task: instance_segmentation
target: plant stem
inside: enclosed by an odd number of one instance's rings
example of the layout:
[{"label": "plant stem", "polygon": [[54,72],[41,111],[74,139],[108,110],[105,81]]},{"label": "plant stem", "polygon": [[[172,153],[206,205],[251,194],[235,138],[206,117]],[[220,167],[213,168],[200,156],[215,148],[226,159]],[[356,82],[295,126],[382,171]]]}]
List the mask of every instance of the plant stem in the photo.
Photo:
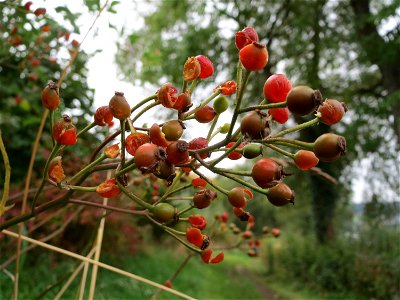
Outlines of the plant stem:
[{"label": "plant stem", "polygon": [[207,140],[210,141],[211,139],[212,134],[218,121],[220,114],[217,114],[214,118],[208,133],[207,136]]},{"label": "plant stem", "polygon": [[66,182],[71,183],[83,174],[87,173],[91,168],[97,165],[101,162],[107,158],[107,156],[103,153],[102,152],[101,156],[81,170],[73,176]]},{"label": "plant stem", "polygon": [[186,91],[188,82],[184,80],[183,79],[182,89],[182,93],[184,93]]},{"label": "plant stem", "polygon": [[235,144],[219,157],[211,164],[210,163],[210,167],[213,167],[220,162],[230,154],[235,151],[236,148],[241,144],[242,140],[240,139],[238,139]]},{"label": "plant stem", "polygon": [[52,142],[53,148],[55,144],[55,142],[52,132],[53,134],[54,120],[55,116],[55,112],[56,111],[52,110],[50,112],[50,130]]},{"label": "plant stem", "polygon": [[159,203],[163,201],[170,195],[175,192],[173,189],[180,180],[180,179],[184,173],[184,172],[182,169],[174,179],[171,185],[168,187],[164,193],[164,195],[156,202]]},{"label": "plant stem", "polygon": [[286,100],[285,102],[273,103],[261,105],[251,106],[243,108],[239,110],[239,113],[242,113],[255,110],[257,109],[262,110],[277,108],[282,108],[287,106],[286,104]]},{"label": "plant stem", "polygon": [[147,211],[145,210],[141,211],[128,209],[121,208],[107,205],[103,205],[99,203],[92,202],[79,200],[80,199],[69,199],[68,202],[71,203],[81,205],[89,206],[106,209],[112,211],[134,215],[146,215],[147,213]]},{"label": "plant stem", "polygon": [[243,176],[252,176],[251,172],[247,171],[234,170],[224,169],[218,168],[217,170],[220,172],[236,175]]},{"label": "plant stem", "polygon": [[157,94],[153,94],[155,95],[152,95],[142,100],[137,104],[133,107],[131,109],[131,113],[132,113],[137,109],[146,103],[152,100],[157,99]]},{"label": "plant stem", "polygon": [[139,205],[150,210],[153,209],[153,206],[141,199],[140,198],[129,191],[120,183],[118,179],[117,180],[117,184],[121,191],[126,195],[132,200]]},{"label": "plant stem", "polygon": [[0,150],[3,158],[5,170],[4,185],[2,199],[0,205],[0,216],[2,216],[6,209],[6,203],[8,198],[10,182],[11,168],[9,160],[5,146],[2,137],[1,127],[0,129]]},{"label": "plant stem", "polygon": [[198,79],[197,77],[196,79],[192,81],[190,88],[189,87],[190,94],[192,94],[194,90],[200,81],[199,77]]},{"label": "plant stem", "polygon": [[80,131],[77,134],[77,138],[81,136],[81,135],[85,133],[97,125],[95,124],[97,123],[93,122],[89,124]]},{"label": "plant stem", "polygon": [[[228,195],[229,191],[226,190],[221,187],[218,186],[212,183],[212,181],[210,181],[207,177],[197,170],[193,170],[193,172],[200,176],[203,179],[214,188],[220,192],[226,195]],[[206,168],[208,168],[207,166]]]},{"label": "plant stem", "polygon": [[220,94],[220,93],[219,89],[218,91],[214,93],[209,97],[201,102],[201,104],[194,109],[186,113],[182,114],[181,118],[183,119],[187,119],[189,116],[194,115],[197,111],[205,106],[216,97]]},{"label": "plant stem", "polygon": [[291,139],[283,138],[268,138],[261,141],[261,143],[265,145],[270,144],[276,144],[290,147],[294,147],[300,149],[308,150],[312,151],[314,146],[314,143],[303,142],[301,141]]},{"label": "plant stem", "polygon": [[228,132],[227,137],[228,141],[231,138],[232,132],[236,122],[239,112],[243,96],[245,88],[246,88],[248,81],[250,73],[251,72],[247,70],[246,69],[243,78],[243,80],[241,85],[239,85],[239,89],[236,96],[236,100],[234,113],[231,120],[231,125]]},{"label": "plant stem", "polygon": [[171,191],[167,190],[164,194],[157,202],[158,203],[164,200],[171,195],[178,192],[186,189],[192,187],[192,185],[190,182],[189,184],[182,186],[176,189]]},{"label": "plant stem", "polygon": [[285,130],[283,130],[276,134],[266,138],[277,138],[290,133],[302,130],[303,129],[314,125],[318,123],[319,122],[319,118],[315,118],[311,120],[307,122],[306,122]]},{"label": "plant stem", "polygon": [[138,112],[134,118],[132,119],[132,123],[133,123],[141,116],[146,112],[152,108],[160,104],[161,103],[155,102],[153,103],[152,103],[148,105]]},{"label": "plant stem", "polygon": [[294,159],[294,154],[291,153],[280,148],[270,144],[266,144],[266,146],[286,156],[290,158]]},{"label": "plant stem", "polygon": [[180,211],[178,214],[180,216],[185,213],[193,209],[195,207],[192,205]]},{"label": "plant stem", "polygon": [[125,163],[125,124],[126,120],[120,120],[121,132],[121,153],[121,167],[123,170]]}]

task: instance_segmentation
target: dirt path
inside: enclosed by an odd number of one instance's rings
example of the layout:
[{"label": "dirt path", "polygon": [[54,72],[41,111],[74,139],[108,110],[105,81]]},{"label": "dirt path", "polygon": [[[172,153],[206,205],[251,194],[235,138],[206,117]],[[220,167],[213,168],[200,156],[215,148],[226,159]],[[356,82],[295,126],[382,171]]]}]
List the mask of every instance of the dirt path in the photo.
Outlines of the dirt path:
[{"label": "dirt path", "polygon": [[255,286],[264,299],[269,300],[282,300],[282,299],[278,297],[274,291],[269,288],[263,280],[263,279],[258,276],[250,271],[244,267],[239,266],[235,268],[235,271],[241,275],[251,279],[254,282]]}]

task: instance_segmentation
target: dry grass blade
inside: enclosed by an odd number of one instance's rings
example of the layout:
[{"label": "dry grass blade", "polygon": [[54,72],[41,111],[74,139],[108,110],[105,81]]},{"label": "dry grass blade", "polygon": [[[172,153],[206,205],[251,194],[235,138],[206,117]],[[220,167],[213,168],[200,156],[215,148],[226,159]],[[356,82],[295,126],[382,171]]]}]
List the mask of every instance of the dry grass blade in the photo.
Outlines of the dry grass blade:
[{"label": "dry grass blade", "polygon": [[[150,280],[109,265],[101,262],[97,262],[94,260],[67,250],[44,243],[28,237],[22,235],[21,239],[47,249],[53,251],[60,253],[91,264],[96,265],[100,267],[116,273],[133,279],[163,290],[180,297],[186,299],[191,299],[189,300],[196,299],[179,291],[177,291],[169,288],[163,285]],[[2,233],[15,238],[18,238],[19,235],[11,231],[7,230],[3,230]]]}]

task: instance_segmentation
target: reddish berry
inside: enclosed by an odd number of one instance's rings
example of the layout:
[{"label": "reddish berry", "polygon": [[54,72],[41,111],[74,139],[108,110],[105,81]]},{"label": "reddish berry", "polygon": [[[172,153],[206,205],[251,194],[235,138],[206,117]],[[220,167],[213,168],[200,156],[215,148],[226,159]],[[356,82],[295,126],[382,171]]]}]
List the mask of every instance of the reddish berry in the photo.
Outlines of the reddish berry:
[{"label": "reddish berry", "polygon": [[208,207],[211,203],[211,201],[215,199],[217,197],[217,193],[207,189],[206,189],[196,192],[193,198],[193,203],[196,208],[201,209]]},{"label": "reddish berry", "polygon": [[218,91],[218,89],[221,93],[223,95],[227,96],[231,95],[235,93],[237,88],[236,83],[235,81],[231,80],[224,83],[223,83],[214,89],[214,93]]},{"label": "reddish berry", "polygon": [[192,227],[186,229],[186,236],[188,241],[193,244],[200,248],[202,247],[203,243],[203,236],[200,230],[200,229]]},{"label": "reddish berry", "polygon": [[34,12],[34,14],[38,17],[44,15],[46,13],[46,9],[44,8],[37,8]]},{"label": "reddish berry", "polygon": [[266,81],[264,85],[263,91],[264,93],[264,97],[270,101],[268,102],[276,103],[285,101],[288,94],[292,87],[290,82],[288,78],[283,74],[274,74],[269,77]]},{"label": "reddish berry", "polygon": [[278,123],[283,124],[287,122],[289,118],[289,112],[288,108],[284,107],[286,108],[281,108],[269,109],[268,112],[272,117],[272,119]]},{"label": "reddish berry", "polygon": [[327,99],[318,107],[317,114],[318,117],[321,122],[327,125],[332,125],[338,123],[342,118],[347,110],[347,108],[344,103],[333,99]]},{"label": "reddish berry", "polygon": [[157,125],[156,123],[152,125],[149,131],[150,140],[152,143],[164,148],[168,146],[169,144],[161,130],[161,129],[158,124]]},{"label": "reddish berry", "polygon": [[114,117],[120,120],[123,120],[129,117],[131,113],[129,104],[124,96],[124,93],[120,92],[115,92],[115,95],[110,99],[109,104],[109,108],[112,113]]},{"label": "reddish berry", "polygon": [[113,159],[117,158],[120,154],[120,151],[119,144],[116,144],[109,146],[105,148],[104,152],[107,158]]},{"label": "reddish berry", "polygon": [[162,148],[154,144],[146,143],[137,148],[134,158],[135,163],[138,168],[143,173],[152,173],[156,169],[158,165],[160,160],[165,160],[166,156],[165,150]]},{"label": "reddish berry", "polygon": [[280,236],[280,229],[278,228],[272,228],[271,232],[274,237],[276,238]]},{"label": "reddish berry", "polygon": [[136,133],[132,133],[126,138],[125,143],[126,151],[133,156],[135,156],[135,154],[138,148],[142,145],[150,142],[149,136],[147,134],[135,132]]},{"label": "reddish berry", "polygon": [[254,249],[249,249],[247,253],[249,255],[247,256],[254,257],[258,256],[258,255],[257,251],[253,248]]},{"label": "reddish berry", "polygon": [[248,159],[252,159],[262,154],[262,146],[258,144],[246,144],[243,148],[242,152],[244,157]]},{"label": "reddish berry", "polygon": [[203,261],[204,262],[208,264],[210,261],[213,250],[210,248],[208,248],[202,251],[204,252],[201,253],[201,257]]},{"label": "reddish berry", "polygon": [[33,58],[31,61],[31,65],[33,68],[37,67],[41,64],[41,60],[37,58]]},{"label": "reddish berry", "polygon": [[203,216],[199,215],[190,215],[188,219],[189,222],[192,227],[197,228],[201,230],[205,229],[207,225],[207,221],[206,220]]},{"label": "reddish berry", "polygon": [[53,82],[51,82],[43,89],[41,97],[43,106],[49,110],[53,110],[57,109],[60,103],[60,102],[57,85]]},{"label": "reddish berry", "polygon": [[189,109],[192,105],[190,91],[186,91],[186,92],[179,94],[179,95],[174,103],[172,108],[178,110],[178,112],[185,112],[189,110]]},{"label": "reddish berry", "polygon": [[116,184],[116,180],[115,178],[111,178],[102,183],[96,187],[96,191],[101,197],[106,198],[112,198],[118,196],[121,192],[121,191]]},{"label": "reddish berry", "polygon": [[326,162],[330,162],[334,161],[338,159],[345,154],[346,150],[346,141],[344,137],[331,133],[327,133],[322,135],[317,138],[314,144],[314,148],[313,150],[315,154],[321,161]]},{"label": "reddish berry", "polygon": [[255,29],[251,27],[246,27],[241,31],[237,32],[235,36],[235,44],[238,50],[242,49],[245,46],[254,42],[258,42],[259,40],[258,35]]},{"label": "reddish berry", "polygon": [[261,70],[267,65],[268,61],[268,52],[265,46],[258,43],[254,42],[246,46],[241,49],[239,53],[239,57],[240,61],[245,69],[249,71],[256,71]]},{"label": "reddish berry", "polygon": [[156,220],[163,223],[166,222],[173,220],[175,217],[177,212],[176,208],[171,205],[172,204],[164,203],[159,203],[151,209],[151,212]]},{"label": "reddish berry", "polygon": [[214,71],[214,69],[213,64],[209,58],[203,55],[197,55],[196,58],[200,64],[201,70],[198,78],[203,79],[205,79],[213,75]]},{"label": "reddish berry", "polygon": [[76,127],[72,124],[71,119],[68,115],[63,115],[63,118],[56,122],[55,123],[53,129],[53,137],[56,142],[61,145],[72,145],[76,144],[77,139],[76,135]]},{"label": "reddish berry", "polygon": [[80,45],[80,44],[77,40],[73,39],[71,42],[71,45],[74,47],[79,47]]},{"label": "reddish berry", "polygon": [[174,105],[177,100],[177,88],[173,87],[171,83],[166,83],[159,89],[157,93],[158,97],[158,102],[160,102],[164,107],[169,108],[173,108]]},{"label": "reddish berry", "polygon": [[168,141],[177,141],[183,134],[185,127],[181,120],[171,120],[166,122],[165,122],[162,127],[162,131]]},{"label": "reddish berry", "polygon": [[184,65],[183,71],[183,75],[184,81],[190,81],[194,80],[198,78],[201,72],[201,67],[200,63],[196,57],[189,57],[186,61]]},{"label": "reddish berry", "polygon": [[204,188],[207,184],[207,182],[203,179],[199,177],[200,178],[196,178],[192,179],[192,186],[196,188],[200,187]]},{"label": "reddish berry", "polygon": [[242,237],[245,239],[251,239],[253,237],[253,233],[251,231],[247,230],[242,233]]},{"label": "reddish berry", "polygon": [[[189,150],[198,150],[203,149],[208,147],[208,141],[206,138],[200,137],[198,138],[196,138],[189,142]],[[203,152],[200,154],[200,158],[205,159],[210,156],[210,153],[208,152]]]},{"label": "reddish berry", "polygon": [[71,33],[68,31],[67,31],[64,36],[66,41],[69,41],[70,35]]},{"label": "reddish berry", "polygon": [[252,169],[252,177],[256,184],[262,188],[269,188],[274,186],[280,182],[286,174],[283,171],[283,167],[273,160],[269,158],[262,158],[257,161],[254,165]]},{"label": "reddish berry", "polygon": [[[228,158],[232,160],[237,160],[241,158],[242,156],[243,155],[239,152],[235,151],[228,155]],[[226,145],[226,148],[231,148],[237,142],[231,142]],[[235,149],[242,149],[245,145],[246,144],[242,143]]]},{"label": "reddish berry", "polygon": [[209,262],[212,264],[216,264],[222,262],[224,259],[224,253],[222,252],[220,252],[217,256],[213,257]]},{"label": "reddish berry", "polygon": [[322,102],[322,96],[319,90],[313,90],[312,88],[305,86],[297,86],[293,88],[288,94],[286,99],[287,103],[287,108],[294,114],[299,116],[303,116],[309,114],[315,110]]},{"label": "reddish berry", "polygon": [[311,168],[316,166],[318,164],[319,160],[314,153],[315,152],[304,150],[301,150],[297,151],[294,157],[294,161],[297,167],[302,170],[307,170]]},{"label": "reddish berry", "polygon": [[221,222],[226,223],[229,217],[228,211],[227,213],[226,211],[220,215],[220,218]]},{"label": "reddish berry", "polygon": [[111,124],[113,119],[113,115],[111,111],[108,106],[100,106],[96,111],[94,115],[94,122],[99,126],[106,126],[104,125],[112,126],[109,124]]},{"label": "reddish berry", "polygon": [[210,106],[207,105],[199,109],[195,112],[195,118],[198,122],[203,123],[208,123],[212,121],[216,115],[217,114],[215,110]]},{"label": "reddish berry", "polygon": [[262,228],[262,233],[264,234],[268,234],[269,232],[269,227],[265,226]]},{"label": "reddish berry", "polygon": [[49,32],[51,28],[50,26],[46,25],[44,26],[42,26],[41,29],[42,32]]},{"label": "reddish berry", "polygon": [[246,206],[246,202],[247,200],[245,196],[246,193],[249,199],[250,199],[254,198],[252,192],[242,187],[234,187],[228,194],[228,199],[230,203],[233,207],[242,208]]},{"label": "reddish berry", "polygon": [[48,170],[48,174],[50,179],[57,183],[61,182],[66,176],[65,177],[64,171],[62,165],[62,157],[60,156],[56,156],[58,157],[53,158],[49,164]]},{"label": "reddish berry", "polygon": [[24,4],[24,8],[28,11],[32,11],[31,10],[30,8],[33,3],[32,1],[29,1]]},{"label": "reddish berry", "polygon": [[189,160],[188,145],[187,141],[179,140],[178,141],[170,143],[166,149],[167,155],[167,159],[173,164],[179,164],[184,163]]},{"label": "reddish berry", "polygon": [[23,40],[21,36],[19,35],[15,35],[17,36],[10,37],[9,42],[12,46],[16,47],[20,45],[21,43],[22,45]]},{"label": "reddish berry", "polygon": [[270,203],[274,205],[275,206],[282,206],[286,205],[290,203],[294,204],[294,200],[295,196],[293,191],[291,190],[289,186],[284,183],[281,182],[274,186],[269,189],[267,193],[267,197]]},{"label": "reddish berry", "polygon": [[258,111],[252,111],[244,116],[241,122],[241,132],[246,138],[251,139],[262,139],[268,136],[271,131],[270,127],[270,123],[265,113]]}]

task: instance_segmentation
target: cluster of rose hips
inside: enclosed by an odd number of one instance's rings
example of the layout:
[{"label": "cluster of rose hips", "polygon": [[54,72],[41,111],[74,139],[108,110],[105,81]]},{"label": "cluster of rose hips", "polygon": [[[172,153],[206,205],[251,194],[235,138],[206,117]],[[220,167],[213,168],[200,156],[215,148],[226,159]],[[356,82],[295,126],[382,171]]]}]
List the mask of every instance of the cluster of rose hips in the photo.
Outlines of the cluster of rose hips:
[{"label": "cluster of rose hips", "polygon": [[[56,143],[45,169],[46,180],[62,189],[96,192],[102,197],[113,198],[123,194],[134,201],[150,221],[163,229],[190,249],[200,254],[205,263],[217,263],[223,260],[223,252],[213,257],[210,237],[204,232],[207,222],[204,216],[196,214],[182,216],[195,208],[199,210],[207,208],[219,196],[228,200],[236,217],[248,225],[242,234],[242,238],[251,240],[253,236],[251,230],[256,220],[246,208],[248,200],[252,199],[254,191],[265,195],[274,206],[282,206],[294,202],[294,191],[282,181],[287,174],[273,157],[262,157],[254,163],[250,173],[216,167],[224,158],[235,160],[241,158],[254,159],[262,155],[265,148],[270,148],[288,157],[302,170],[307,170],[316,166],[319,160],[329,162],[336,160],[345,152],[345,141],[343,137],[330,133],[322,135],[312,144],[282,136],[321,122],[330,125],[340,122],[347,108],[340,102],[332,99],[323,100],[321,93],[307,86],[293,86],[284,74],[274,74],[266,80],[264,87],[264,98],[258,105],[247,107],[241,105],[251,72],[262,70],[268,62],[268,52],[265,46],[259,43],[257,32],[249,26],[236,34],[236,45],[239,51],[240,64],[236,81],[230,80],[216,86],[211,96],[196,105],[192,98],[193,91],[201,81],[211,77],[214,72],[213,64],[207,56],[200,55],[188,58],[183,67],[183,85],[180,91],[170,83],[164,83],[154,95],[131,107],[123,93],[115,92],[108,104],[97,109],[94,116],[94,122],[78,134],[69,116],[65,115],[53,125],[53,137]],[[120,136],[120,143],[106,147],[104,153],[72,177],[67,178],[62,167],[62,158],[58,155],[65,146],[75,145],[78,136],[94,126],[112,126],[114,117],[120,121],[120,128],[99,147],[102,148],[115,137]],[[138,176],[138,170],[143,175],[149,174],[164,181],[166,188],[163,194],[156,197],[152,203],[144,200],[126,187],[130,185],[129,175]],[[115,171],[112,177],[96,187],[82,187],[72,185],[106,159],[117,163],[111,166]],[[144,112],[158,105],[177,112],[177,118],[161,123],[155,123],[148,128],[138,127],[134,125]],[[194,120],[200,123],[210,123],[208,135],[187,141],[183,137],[186,128],[185,123]],[[49,83],[42,93],[43,106],[52,111],[56,110],[60,102],[57,84]],[[274,122],[285,124],[290,113],[300,116],[316,113],[314,119],[273,134]],[[200,171],[204,167],[239,184],[229,191],[215,184]],[[170,195],[186,190],[199,189],[188,198],[182,196],[182,200],[190,200],[189,206],[179,211]],[[231,123],[216,127],[219,116],[230,107],[234,108]],[[252,239],[249,256],[256,256],[260,243]],[[173,227],[179,222],[187,222],[188,226],[184,233]],[[180,179],[194,173],[191,183],[181,186]],[[211,142],[218,132],[226,136],[219,142]],[[241,118],[239,130],[234,128],[240,114],[246,114]],[[297,153],[291,153],[281,147],[298,149]],[[255,184],[242,179],[242,176],[251,177]],[[273,236],[279,236],[279,229],[273,229]],[[125,151],[134,158],[127,159]],[[217,158],[211,158],[211,154],[217,154]],[[148,105],[139,111],[143,105]]]}]

